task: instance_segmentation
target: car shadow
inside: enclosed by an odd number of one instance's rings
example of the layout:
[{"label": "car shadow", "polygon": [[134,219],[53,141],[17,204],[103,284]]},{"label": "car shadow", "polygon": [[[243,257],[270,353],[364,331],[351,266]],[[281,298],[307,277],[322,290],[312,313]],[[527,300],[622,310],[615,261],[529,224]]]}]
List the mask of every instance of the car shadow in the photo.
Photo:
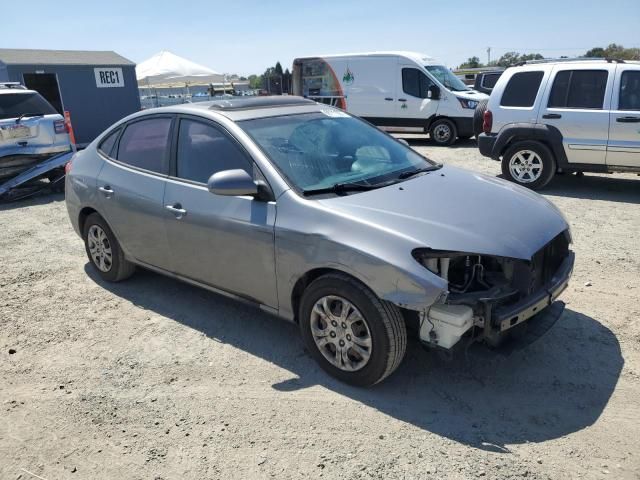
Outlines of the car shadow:
[{"label": "car shadow", "polygon": [[317,385],[324,387],[416,427],[475,448],[497,452],[509,452],[508,445],[556,439],[588,427],[598,419],[614,391],[624,363],[618,342],[613,332],[594,319],[577,311],[567,309],[560,320],[542,339],[524,349],[505,356],[479,345],[449,360],[433,352],[424,350],[416,340],[410,340],[406,357],[398,370],[379,385],[367,389],[348,386],[327,375],[304,350],[296,325],[276,318],[258,309],[158,274],[141,269],[127,282],[116,284],[104,282],[87,262],[84,270],[98,285],[142,308],[147,309],[202,333],[214,341],[228,344],[291,372],[291,378],[271,386],[283,394]]},{"label": "car shadow", "polygon": [[459,149],[478,148],[475,138],[466,139],[462,140],[460,139],[450,146],[441,146],[432,141],[429,137],[424,135],[418,136],[411,134],[394,134],[394,137],[406,140],[410,147],[429,147],[446,148]]},{"label": "car shadow", "polygon": [[16,198],[10,197],[0,197],[0,211],[11,210],[28,206],[33,206],[46,204],[55,202],[64,201],[65,197],[64,193],[58,193],[52,192],[48,187],[41,187],[33,192],[27,189],[15,189],[18,191],[12,191],[12,195],[27,195],[29,196]]},{"label": "car shadow", "polygon": [[585,174],[582,176],[578,176],[571,174],[565,174],[561,175],[556,175],[548,185],[538,193],[582,199],[594,199],[625,203],[629,203],[640,204],[640,178],[623,178],[614,174],[606,176]]}]

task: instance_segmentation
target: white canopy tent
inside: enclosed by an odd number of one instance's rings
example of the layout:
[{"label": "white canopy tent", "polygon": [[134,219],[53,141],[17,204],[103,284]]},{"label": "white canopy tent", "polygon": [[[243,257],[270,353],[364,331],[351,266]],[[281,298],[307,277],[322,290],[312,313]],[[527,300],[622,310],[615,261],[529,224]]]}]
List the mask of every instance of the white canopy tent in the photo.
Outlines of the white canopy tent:
[{"label": "white canopy tent", "polygon": [[207,67],[198,64],[167,51],[162,51],[137,65],[136,70],[136,75],[139,87],[183,87],[191,85],[207,85],[213,83],[219,83],[225,80],[223,75]]}]

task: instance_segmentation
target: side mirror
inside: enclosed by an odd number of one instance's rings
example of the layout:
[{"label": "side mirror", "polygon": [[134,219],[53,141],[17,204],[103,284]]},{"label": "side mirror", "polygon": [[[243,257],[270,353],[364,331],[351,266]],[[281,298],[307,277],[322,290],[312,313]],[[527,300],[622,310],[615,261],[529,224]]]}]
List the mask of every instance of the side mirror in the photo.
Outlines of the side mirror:
[{"label": "side mirror", "polygon": [[435,100],[439,100],[440,98],[440,89],[439,87],[435,85],[431,85],[428,89],[427,96],[428,99]]},{"label": "side mirror", "polygon": [[410,145],[406,139],[402,138],[398,138],[397,141],[408,147],[410,147]]},{"label": "side mirror", "polygon": [[251,176],[245,171],[241,169],[234,169],[217,172],[210,177],[207,183],[208,189],[211,193],[224,196],[258,196],[258,186]]}]

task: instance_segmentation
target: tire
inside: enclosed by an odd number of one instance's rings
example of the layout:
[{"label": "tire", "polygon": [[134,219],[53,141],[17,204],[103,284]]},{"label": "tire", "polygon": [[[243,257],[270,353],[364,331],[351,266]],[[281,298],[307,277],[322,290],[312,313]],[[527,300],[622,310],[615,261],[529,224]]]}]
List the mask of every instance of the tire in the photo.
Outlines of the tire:
[{"label": "tire", "polygon": [[[544,188],[551,180],[555,173],[556,165],[555,160],[551,151],[547,146],[539,142],[533,141],[521,141],[510,146],[505,152],[502,159],[502,172],[506,179],[518,184],[534,190],[538,190]],[[525,171],[522,172],[522,168],[517,165],[525,165]],[[517,170],[523,173],[518,175]]]},{"label": "tire", "polygon": [[482,100],[476,107],[474,112],[473,123],[473,131],[476,137],[481,133],[483,133],[484,113],[487,110],[488,100]]},{"label": "tire", "polygon": [[[126,260],[123,252],[115,236],[103,218],[97,212],[89,215],[85,221],[83,229],[83,238],[85,242],[85,249],[90,262],[102,279],[111,282],[118,282],[129,278],[135,271],[135,265]],[[93,245],[99,244],[97,257],[102,257],[103,262],[100,262],[92,253]],[[109,259],[107,252],[111,252]]]},{"label": "tire", "polygon": [[454,122],[446,118],[442,118],[435,121],[431,126],[429,132],[431,138],[438,146],[449,146],[453,144],[457,137],[457,129]]},{"label": "tire", "polygon": [[[407,337],[406,326],[401,313],[395,305],[377,298],[373,292],[356,280],[344,274],[336,273],[321,276],[310,284],[303,293],[300,306],[299,317],[302,338],[309,352],[326,372],[344,382],[355,386],[369,386],[380,382],[392,373],[400,364],[406,351]],[[336,365],[338,342],[342,342],[343,350],[346,354],[346,360],[341,367]],[[319,310],[328,311],[321,307],[323,299],[328,299],[329,313],[337,317],[319,315]],[[346,322],[339,319],[337,314],[345,307],[345,301],[353,308],[347,309]],[[362,349],[370,355],[366,360],[355,350],[357,345],[365,345]],[[334,328],[328,320],[338,320]],[[324,341],[324,347],[316,342],[320,342]],[[353,323],[347,324],[350,318]],[[359,341],[352,340],[359,337]]]}]

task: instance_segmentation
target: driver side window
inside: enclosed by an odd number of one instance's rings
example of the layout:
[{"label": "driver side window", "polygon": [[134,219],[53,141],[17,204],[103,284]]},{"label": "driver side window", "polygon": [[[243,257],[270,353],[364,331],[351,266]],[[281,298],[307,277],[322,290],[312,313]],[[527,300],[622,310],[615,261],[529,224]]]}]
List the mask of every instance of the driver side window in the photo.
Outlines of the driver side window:
[{"label": "driver side window", "polygon": [[428,92],[430,87],[434,85],[432,81],[421,71],[415,68],[402,68],[402,84],[403,92],[414,97],[421,98],[428,98]]}]

